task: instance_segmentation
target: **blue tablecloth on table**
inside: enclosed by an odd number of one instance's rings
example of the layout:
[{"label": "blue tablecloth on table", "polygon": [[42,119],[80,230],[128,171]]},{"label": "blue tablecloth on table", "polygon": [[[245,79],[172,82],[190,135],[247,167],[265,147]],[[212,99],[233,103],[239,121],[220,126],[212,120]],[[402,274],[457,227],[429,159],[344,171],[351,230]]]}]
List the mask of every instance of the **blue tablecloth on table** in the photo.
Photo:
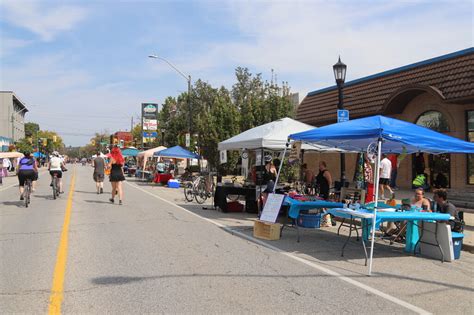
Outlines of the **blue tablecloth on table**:
[{"label": "blue tablecloth on table", "polygon": [[296,200],[290,197],[286,196],[282,205],[286,205],[290,207],[288,213],[289,218],[297,219],[301,210],[305,210],[325,208],[342,208],[343,204],[339,202],[330,202],[322,200],[312,201],[304,201]]},{"label": "blue tablecloth on table", "polygon": [[[388,212],[378,211],[376,217],[376,227],[382,222],[396,222],[407,221],[406,241],[405,250],[407,252],[413,252],[420,236],[416,225],[418,221],[448,221],[450,218],[450,214],[431,212],[410,211]],[[371,230],[372,224],[372,219],[362,219],[363,234],[364,240],[367,240]],[[336,208],[325,211],[338,217],[347,218],[351,218],[350,212],[339,212],[337,208]],[[359,212],[373,213],[373,211],[365,209],[360,209]]]}]

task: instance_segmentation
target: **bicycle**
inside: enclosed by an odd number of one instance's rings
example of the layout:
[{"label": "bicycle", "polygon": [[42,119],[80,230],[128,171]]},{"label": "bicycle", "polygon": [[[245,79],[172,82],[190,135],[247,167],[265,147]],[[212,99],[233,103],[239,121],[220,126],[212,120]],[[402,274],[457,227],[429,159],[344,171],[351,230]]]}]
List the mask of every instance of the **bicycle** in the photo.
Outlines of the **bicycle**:
[{"label": "bicycle", "polygon": [[32,183],[31,179],[27,179],[25,180],[23,196],[24,197],[25,207],[28,207],[30,203],[30,200],[32,188]]},{"label": "bicycle", "polygon": [[185,199],[189,202],[192,202],[193,198],[195,199],[198,204],[204,203],[207,199],[212,197],[215,190],[215,184],[211,173],[206,177],[202,176],[198,176],[193,179],[192,182],[189,182],[185,185],[184,190]]},{"label": "bicycle", "polygon": [[60,180],[56,173],[54,173],[52,183],[53,199],[56,199],[59,195],[60,194],[59,187],[59,180]]}]

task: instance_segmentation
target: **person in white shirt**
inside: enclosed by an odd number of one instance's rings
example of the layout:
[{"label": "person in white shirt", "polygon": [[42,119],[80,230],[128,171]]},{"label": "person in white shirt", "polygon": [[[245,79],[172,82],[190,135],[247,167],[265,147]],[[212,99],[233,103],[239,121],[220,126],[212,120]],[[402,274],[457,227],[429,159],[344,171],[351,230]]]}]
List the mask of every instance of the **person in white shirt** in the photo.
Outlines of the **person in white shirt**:
[{"label": "person in white shirt", "polygon": [[64,193],[63,189],[62,188],[62,169],[66,167],[65,166],[57,151],[52,152],[52,157],[51,157],[49,162],[48,169],[50,172],[51,178],[53,181],[54,175],[55,173],[59,179],[59,191],[60,193]]},{"label": "person in white shirt", "polygon": [[392,168],[391,161],[387,158],[386,154],[382,154],[382,158],[383,158],[380,163],[380,179],[379,183],[380,187],[380,194],[382,198],[385,198],[384,194],[386,188],[391,193],[391,197],[392,199],[395,197],[393,192],[390,186],[390,179]]}]

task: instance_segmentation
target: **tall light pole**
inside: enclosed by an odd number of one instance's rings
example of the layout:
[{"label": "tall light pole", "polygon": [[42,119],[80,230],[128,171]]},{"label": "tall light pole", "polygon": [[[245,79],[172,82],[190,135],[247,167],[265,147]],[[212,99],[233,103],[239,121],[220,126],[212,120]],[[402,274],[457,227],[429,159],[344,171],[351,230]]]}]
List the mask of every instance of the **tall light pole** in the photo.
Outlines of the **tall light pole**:
[{"label": "tall light pole", "polygon": [[[339,57],[338,61],[333,67],[334,74],[336,82],[338,89],[338,110],[344,110],[343,97],[344,99],[343,93],[343,89],[346,75],[346,71],[347,67],[343,62],[342,64],[340,57]],[[341,152],[340,156],[340,160],[341,178],[340,177],[341,184],[341,188],[344,187],[345,181],[346,180],[345,173],[345,154]]]},{"label": "tall light pole", "polygon": [[191,77],[190,75],[186,75],[177,68],[172,63],[165,59],[159,56],[155,55],[149,55],[148,57],[150,58],[157,59],[161,60],[165,62],[183,77],[187,81],[188,87],[187,99],[188,109],[188,133],[190,136],[192,127],[191,125],[192,123],[191,116],[191,110],[192,112],[190,93],[191,95]]}]

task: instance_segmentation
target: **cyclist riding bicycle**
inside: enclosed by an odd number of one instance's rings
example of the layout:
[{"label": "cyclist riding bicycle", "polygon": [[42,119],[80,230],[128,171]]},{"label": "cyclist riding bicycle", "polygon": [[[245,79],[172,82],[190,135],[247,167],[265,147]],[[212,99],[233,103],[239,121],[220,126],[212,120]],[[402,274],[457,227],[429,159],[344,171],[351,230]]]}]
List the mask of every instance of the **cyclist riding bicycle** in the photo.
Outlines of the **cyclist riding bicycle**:
[{"label": "cyclist riding bicycle", "polygon": [[[66,167],[65,166],[62,159],[57,151],[54,151],[51,157],[49,162],[48,169],[50,171],[51,179],[54,180],[54,176],[56,173],[58,180],[59,178],[59,186],[58,188],[60,193],[64,193],[63,189],[62,188],[62,169]],[[52,187],[52,182],[51,185]]]},{"label": "cyclist riding bicycle", "polygon": [[24,185],[26,180],[28,179],[32,181],[36,178],[38,170],[36,162],[30,152],[24,152],[24,157],[19,160],[17,167],[17,173],[19,181],[20,200],[24,200]]}]

